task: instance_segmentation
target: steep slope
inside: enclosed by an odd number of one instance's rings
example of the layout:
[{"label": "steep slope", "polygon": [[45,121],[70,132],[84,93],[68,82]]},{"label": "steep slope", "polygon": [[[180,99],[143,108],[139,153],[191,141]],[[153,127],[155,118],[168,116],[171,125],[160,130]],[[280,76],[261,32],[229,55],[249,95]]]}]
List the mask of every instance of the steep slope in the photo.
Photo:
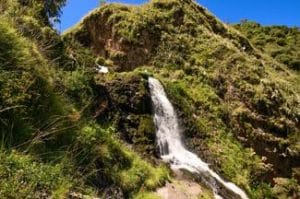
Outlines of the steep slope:
[{"label": "steep slope", "polygon": [[[300,111],[299,91],[299,75],[254,47],[251,42],[236,30],[220,22],[204,8],[189,0],[168,0],[162,1],[154,0],[142,6],[129,6],[118,4],[108,4],[93,11],[84,18],[78,25],[64,33],[64,39],[75,43],[84,48],[91,49],[101,63],[110,66],[110,71],[141,74],[142,76],[153,75],[162,81],[169,96],[173,102],[181,119],[181,125],[184,129],[186,146],[208,162],[222,175],[245,189],[252,198],[273,197],[279,195],[283,197],[297,197],[300,161],[299,128]],[[110,81],[115,82],[117,74],[108,76],[98,75],[98,85],[108,85]],[[132,123],[137,120],[126,118],[127,122]],[[116,93],[126,92],[124,87]],[[115,120],[119,125],[123,124],[122,120]],[[122,98],[121,103],[126,104],[126,100]],[[114,83],[117,87],[123,86]],[[114,95],[118,100],[118,94]]]},{"label": "steep slope", "polygon": [[[95,64],[96,58],[88,49],[79,48],[74,44],[64,42],[61,37],[50,25],[50,18],[63,0],[54,0],[48,2],[51,8],[46,13],[48,7],[40,0],[21,1],[11,0],[0,0],[0,128],[0,198],[56,198],[133,197],[140,197],[148,194],[157,187],[162,185],[169,179],[169,171],[165,165],[145,160],[133,150],[122,140],[118,136],[119,127],[111,120],[103,121],[98,123],[92,114],[94,101],[107,97],[104,86],[99,88],[95,83],[94,78],[96,71],[90,69]],[[139,132],[148,132],[147,125],[151,126],[151,114],[145,111],[144,128],[142,124]],[[143,78],[133,75],[127,79],[138,80],[132,82],[134,88],[143,89]],[[76,48],[76,53],[72,50]]]},{"label": "steep slope", "polygon": [[295,28],[291,28],[284,26],[263,26],[257,23],[249,21],[245,21],[239,24],[235,24],[234,27],[236,28],[244,34],[245,34],[257,48],[268,54],[280,62],[287,65],[289,68],[300,71],[300,33],[299,28],[293,27]]}]

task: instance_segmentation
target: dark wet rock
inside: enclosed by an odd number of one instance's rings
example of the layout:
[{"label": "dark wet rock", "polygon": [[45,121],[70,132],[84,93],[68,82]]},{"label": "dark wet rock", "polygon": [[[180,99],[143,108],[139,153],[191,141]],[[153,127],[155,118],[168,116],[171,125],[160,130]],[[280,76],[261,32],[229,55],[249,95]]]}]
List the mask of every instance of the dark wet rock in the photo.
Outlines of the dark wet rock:
[{"label": "dark wet rock", "polygon": [[104,190],[104,194],[103,195],[105,199],[123,199],[125,198],[123,193],[120,187],[115,186],[111,186],[109,187]]}]

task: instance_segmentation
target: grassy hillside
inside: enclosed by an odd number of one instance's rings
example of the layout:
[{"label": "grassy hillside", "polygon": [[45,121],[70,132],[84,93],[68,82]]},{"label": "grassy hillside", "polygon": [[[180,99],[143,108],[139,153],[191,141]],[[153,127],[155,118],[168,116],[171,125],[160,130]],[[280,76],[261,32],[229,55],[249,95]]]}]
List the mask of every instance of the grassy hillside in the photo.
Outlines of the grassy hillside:
[{"label": "grassy hillside", "polygon": [[112,71],[129,73],[133,70],[146,75],[153,75],[161,80],[164,84],[169,96],[177,108],[185,134],[185,140],[187,147],[196,152],[201,157],[211,163],[214,168],[226,178],[236,183],[245,189],[252,198],[276,197],[279,190],[294,197],[300,189],[296,182],[299,176],[299,75],[284,65],[262,52],[245,37],[235,29],[220,22],[204,8],[188,0],[174,0],[158,1],[154,0],[142,6],[129,6],[118,4],[111,4],[100,7],[89,14],[77,25],[64,33],[65,39],[79,42],[84,47],[91,49],[95,55],[101,57],[104,64],[109,65]]},{"label": "grassy hillside", "polygon": [[[299,198],[300,156],[299,124],[300,116],[300,78],[295,70],[290,70],[290,65],[268,56],[269,52],[258,46],[235,29],[222,23],[204,8],[189,0],[153,0],[141,6],[132,6],[117,4],[106,4],[89,13],[81,22],[61,36],[51,26],[51,20],[58,18],[60,7],[65,1],[54,0],[50,10],[39,0],[24,1],[0,0],[0,136],[1,140],[0,157],[0,184],[0,198],[33,198],[50,197],[54,198],[91,197],[134,198],[157,198],[153,191],[170,179],[170,170],[159,160],[155,142],[155,128],[152,118],[152,107],[147,81],[148,75],[153,75],[163,83],[170,99],[176,107],[184,133],[183,137],[187,147],[209,163],[220,175],[244,188],[251,198]],[[110,73],[100,75],[95,69],[97,64],[108,66]],[[292,51],[292,57],[296,59],[296,51]]]},{"label": "grassy hillside", "polygon": [[[169,172],[166,166],[143,159],[117,136],[118,128],[112,119],[99,123],[93,118],[93,108],[98,97],[105,97],[95,85],[94,76],[95,72],[91,69],[97,58],[87,49],[77,49],[78,54],[71,54],[75,44],[65,43],[45,18],[42,1],[33,1],[26,5],[13,1],[1,1],[0,44],[0,137],[1,141],[0,150],[0,198],[61,198],[97,196],[102,197],[109,195],[113,197],[139,197],[160,186],[168,179]],[[143,79],[137,75],[137,79]]]},{"label": "grassy hillside", "polygon": [[233,26],[243,33],[257,48],[266,53],[278,61],[287,65],[289,68],[300,71],[300,33],[299,28],[293,27],[295,28],[290,28],[283,26],[262,26],[256,22],[245,21],[241,23]]}]

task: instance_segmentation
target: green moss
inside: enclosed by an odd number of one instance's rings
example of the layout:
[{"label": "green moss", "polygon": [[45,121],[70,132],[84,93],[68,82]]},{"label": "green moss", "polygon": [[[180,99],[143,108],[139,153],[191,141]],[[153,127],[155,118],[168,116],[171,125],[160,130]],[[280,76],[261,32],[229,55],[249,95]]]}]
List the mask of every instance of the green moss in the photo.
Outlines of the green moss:
[{"label": "green moss", "polygon": [[210,199],[214,198],[214,196],[211,190],[210,190],[204,186],[201,187],[203,192],[199,195],[197,199]]},{"label": "green moss", "polygon": [[272,189],[270,185],[265,183],[261,183],[257,185],[255,185],[253,186],[252,191],[250,196],[253,198],[263,198],[261,197],[269,198],[273,198],[274,196],[272,192]]}]

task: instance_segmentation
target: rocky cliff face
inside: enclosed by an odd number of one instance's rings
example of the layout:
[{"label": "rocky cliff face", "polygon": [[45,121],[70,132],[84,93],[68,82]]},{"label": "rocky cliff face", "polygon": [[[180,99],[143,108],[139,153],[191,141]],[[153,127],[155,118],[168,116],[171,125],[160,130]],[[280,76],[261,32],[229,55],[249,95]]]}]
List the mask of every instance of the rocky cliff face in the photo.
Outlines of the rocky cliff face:
[{"label": "rocky cliff face", "polygon": [[96,90],[102,91],[105,90],[105,92],[101,92],[95,102],[95,117],[99,123],[107,121],[114,121],[117,127],[119,136],[128,143],[134,146],[137,151],[145,158],[155,161],[155,157],[158,155],[155,148],[155,128],[152,116],[152,108],[150,95],[148,88],[147,77],[137,73],[128,73],[120,74],[116,73],[116,74],[101,75],[96,76],[96,81],[98,85]]}]

